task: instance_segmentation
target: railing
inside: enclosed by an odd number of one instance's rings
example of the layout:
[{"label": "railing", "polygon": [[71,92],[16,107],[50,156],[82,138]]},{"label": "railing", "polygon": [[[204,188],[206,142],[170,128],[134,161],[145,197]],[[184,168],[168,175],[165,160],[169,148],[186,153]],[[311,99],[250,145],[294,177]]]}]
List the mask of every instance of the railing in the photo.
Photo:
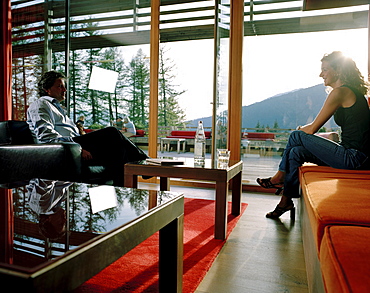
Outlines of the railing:
[{"label": "railing", "polygon": [[[280,156],[284,150],[286,146],[288,140],[289,134],[295,129],[269,128],[262,129],[260,128],[242,128],[241,140],[241,155],[275,156]],[[197,129],[194,127],[180,127],[160,126],[158,129],[158,138],[157,143],[160,144],[161,138],[168,136],[172,130],[187,130],[194,131]],[[249,140],[242,137],[243,132],[269,133],[273,133],[276,137],[272,140],[260,139]],[[148,136],[144,137],[135,137],[131,138],[132,141],[142,147],[146,147],[148,144]],[[193,146],[194,142],[192,139],[187,139],[186,148],[189,152]],[[326,131],[330,131],[339,132],[338,128],[334,128],[330,129],[323,129]],[[208,147],[208,151],[210,151],[211,141],[207,142]],[[211,131],[211,127],[205,127],[205,130]],[[147,134],[147,129],[145,129],[145,130]]]},{"label": "railing", "polygon": [[[245,132],[253,132],[270,133],[274,133],[276,137],[275,140],[278,141],[286,141],[290,133],[296,129],[272,128],[242,128],[242,133]],[[184,130],[195,131],[197,127],[190,127],[182,126],[184,127],[163,126],[159,126],[158,129],[158,137],[165,137],[169,135],[172,130]],[[335,132],[339,132],[339,128],[333,128],[329,129],[325,129],[325,131],[331,132],[331,131]],[[212,127],[205,127],[204,129],[207,131],[212,131]],[[148,133],[148,129],[142,129],[145,130],[147,134]]]}]

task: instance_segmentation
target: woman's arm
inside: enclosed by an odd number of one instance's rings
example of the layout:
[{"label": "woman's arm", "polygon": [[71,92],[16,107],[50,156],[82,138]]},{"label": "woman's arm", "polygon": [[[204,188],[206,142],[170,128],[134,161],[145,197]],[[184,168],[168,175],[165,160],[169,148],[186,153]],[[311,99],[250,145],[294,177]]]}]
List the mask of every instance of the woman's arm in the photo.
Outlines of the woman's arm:
[{"label": "woman's arm", "polygon": [[304,126],[299,127],[298,129],[303,131],[309,134],[313,134],[317,132],[332,116],[338,108],[342,106],[345,102],[354,97],[355,100],[355,95],[349,88],[339,87],[332,90],[325,101],[323,106],[313,122],[308,124]]}]

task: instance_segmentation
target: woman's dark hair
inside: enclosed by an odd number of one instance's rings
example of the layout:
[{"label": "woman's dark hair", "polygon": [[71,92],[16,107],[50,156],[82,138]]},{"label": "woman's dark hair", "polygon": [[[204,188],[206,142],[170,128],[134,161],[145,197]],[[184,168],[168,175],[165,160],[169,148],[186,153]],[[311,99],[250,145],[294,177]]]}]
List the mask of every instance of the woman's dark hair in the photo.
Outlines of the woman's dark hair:
[{"label": "woman's dark hair", "polygon": [[39,95],[42,96],[48,95],[49,94],[45,91],[52,87],[57,79],[62,78],[62,79],[66,79],[66,76],[62,73],[55,71],[48,71],[43,74],[38,84],[38,87]]},{"label": "woman's dark hair", "polygon": [[350,58],[345,56],[341,51],[335,51],[329,54],[325,54],[321,61],[325,61],[328,62],[332,69],[337,73],[339,78],[344,84],[352,87],[359,91],[361,94],[366,95],[368,90],[368,84],[364,80],[364,78],[357,67],[355,62]]}]

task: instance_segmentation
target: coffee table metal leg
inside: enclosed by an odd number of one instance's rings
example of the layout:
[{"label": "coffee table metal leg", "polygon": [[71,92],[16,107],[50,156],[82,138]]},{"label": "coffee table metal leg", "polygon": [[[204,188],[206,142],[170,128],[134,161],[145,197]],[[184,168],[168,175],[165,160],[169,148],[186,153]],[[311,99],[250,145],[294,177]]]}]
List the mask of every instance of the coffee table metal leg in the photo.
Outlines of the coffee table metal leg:
[{"label": "coffee table metal leg", "polygon": [[159,292],[175,292],[179,293],[182,292],[183,259],[183,215],[182,215],[160,230],[159,235]]},{"label": "coffee table metal leg", "polygon": [[216,194],[215,205],[216,203],[215,212],[215,239],[219,239],[223,240],[226,238],[227,220],[227,201],[228,183],[223,181],[220,181],[216,182]]},{"label": "coffee table metal leg", "polygon": [[169,191],[170,189],[170,178],[166,177],[160,177],[160,190],[163,191]]},{"label": "coffee table metal leg", "polygon": [[232,189],[232,209],[231,213],[236,216],[240,215],[241,211],[241,204],[242,184],[242,172],[239,172],[235,177],[231,179]]}]

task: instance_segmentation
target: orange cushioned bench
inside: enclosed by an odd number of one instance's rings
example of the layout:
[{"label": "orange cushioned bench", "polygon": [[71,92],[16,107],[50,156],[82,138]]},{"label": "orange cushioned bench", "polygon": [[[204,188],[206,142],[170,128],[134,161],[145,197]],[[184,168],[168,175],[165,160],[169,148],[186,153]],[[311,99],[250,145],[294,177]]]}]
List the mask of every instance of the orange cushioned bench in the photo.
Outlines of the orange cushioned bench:
[{"label": "orange cushioned bench", "polygon": [[341,170],[328,167],[310,166],[301,167],[300,180],[303,198],[305,202],[310,220],[318,252],[324,232],[324,228],[329,225],[363,225],[370,226],[370,171],[366,170]]},{"label": "orange cushioned bench", "polygon": [[322,240],[320,252],[321,268],[323,276],[326,292],[331,293],[366,292],[370,292],[370,252],[369,248],[370,238],[370,228],[357,226],[327,226]]},{"label": "orange cushioned bench", "polygon": [[[324,263],[327,258],[325,252],[321,252],[322,242],[326,235],[327,227],[332,226],[361,226],[370,227],[370,171],[366,170],[344,170],[327,167],[317,166],[302,166],[300,169],[301,199],[302,235],[304,247],[308,282],[312,292],[336,292],[332,291],[324,290],[325,275],[320,273],[320,268],[327,265]],[[350,238],[342,240],[350,242]],[[324,280],[318,280],[324,276]]]}]

